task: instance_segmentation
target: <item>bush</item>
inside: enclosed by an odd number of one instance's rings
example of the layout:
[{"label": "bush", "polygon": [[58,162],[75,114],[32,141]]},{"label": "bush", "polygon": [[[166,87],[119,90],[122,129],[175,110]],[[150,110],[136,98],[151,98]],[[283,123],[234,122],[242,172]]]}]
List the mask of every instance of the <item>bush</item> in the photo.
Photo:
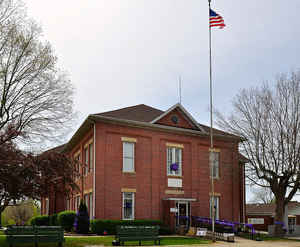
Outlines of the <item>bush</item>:
[{"label": "bush", "polygon": [[13,219],[9,219],[7,223],[7,226],[12,225],[16,225],[16,223]]},{"label": "bush", "polygon": [[54,215],[50,215],[49,218],[49,225],[52,226],[58,226],[59,225],[58,220],[58,215],[56,214],[52,214]]},{"label": "bush", "polygon": [[76,215],[75,219],[74,226],[76,233],[87,234],[89,231],[90,222],[89,220],[89,216],[86,204],[85,205],[84,201],[81,201],[80,204],[78,212]]},{"label": "bush", "polygon": [[171,235],[175,233],[167,226],[160,226],[159,233],[161,235]]},{"label": "bush", "polygon": [[[106,220],[96,219],[91,221],[91,231],[96,234],[101,235],[106,231],[107,234],[111,235],[115,235],[116,233],[116,226],[121,225],[144,226],[142,225],[157,225],[162,226],[162,223],[158,220],[135,220],[131,221],[125,220]],[[164,227],[162,231],[166,230],[166,227]]]},{"label": "bush", "polygon": [[47,215],[39,215],[41,216],[36,216],[31,218],[30,221],[30,225],[45,226],[49,226],[49,216]]},{"label": "bush", "polygon": [[59,213],[57,217],[58,220],[58,224],[64,228],[64,230],[70,232],[72,230],[74,223],[76,215],[77,214],[73,211],[63,211]]}]

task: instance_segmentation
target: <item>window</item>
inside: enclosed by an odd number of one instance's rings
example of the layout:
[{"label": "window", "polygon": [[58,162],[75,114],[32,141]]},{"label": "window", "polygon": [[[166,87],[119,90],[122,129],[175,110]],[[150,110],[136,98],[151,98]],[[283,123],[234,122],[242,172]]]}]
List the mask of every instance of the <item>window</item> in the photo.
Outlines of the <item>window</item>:
[{"label": "window", "polygon": [[134,193],[132,192],[123,192],[123,220],[133,220],[134,218]]},{"label": "window", "polygon": [[71,199],[67,198],[66,203],[66,210],[71,210],[70,205],[70,200]]},{"label": "window", "polygon": [[89,215],[90,219],[92,219],[93,213],[93,194],[92,191],[89,195]]},{"label": "window", "polygon": [[45,214],[48,215],[49,215],[49,200],[47,197],[45,200]]},{"label": "window", "polygon": [[134,172],[134,143],[132,142],[123,142],[123,172]]},{"label": "window", "polygon": [[93,169],[93,143],[89,144],[89,171],[91,172]]},{"label": "window", "polygon": [[89,170],[89,151],[87,146],[84,150],[85,158],[84,174],[85,175],[87,175]]},{"label": "window", "polygon": [[212,164],[212,168],[213,178],[219,178],[219,154],[221,153],[217,152],[213,152],[215,151],[211,152],[210,153],[210,157]]},{"label": "window", "polygon": [[171,175],[180,176],[182,175],[182,150],[181,148],[171,147],[167,147],[167,175]]},{"label": "window", "polygon": [[81,163],[81,158],[80,154],[78,154],[74,157],[75,163],[75,167],[76,165],[75,170],[77,174],[77,178],[76,176],[77,180],[80,176],[81,172],[81,166],[80,161]]},{"label": "window", "polygon": [[215,220],[218,220],[219,218],[219,197],[217,196],[211,196],[210,201],[210,216],[212,219],[212,208],[213,210],[212,205],[213,205],[215,209]]},{"label": "window", "polygon": [[80,203],[80,196],[76,196],[75,199],[75,209],[73,210],[77,211],[78,211],[78,210]]},{"label": "window", "polygon": [[88,207],[89,203],[88,199],[89,201],[89,194],[85,194],[84,197],[84,201],[86,206]]}]

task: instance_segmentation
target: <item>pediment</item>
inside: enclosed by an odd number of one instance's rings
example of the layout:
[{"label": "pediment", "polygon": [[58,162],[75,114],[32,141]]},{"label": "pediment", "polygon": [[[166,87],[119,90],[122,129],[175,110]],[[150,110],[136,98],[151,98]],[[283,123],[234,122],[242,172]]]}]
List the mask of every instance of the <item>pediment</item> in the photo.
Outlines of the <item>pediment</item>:
[{"label": "pediment", "polygon": [[151,122],[151,123],[169,126],[180,128],[190,129],[204,131],[198,124],[190,114],[186,111],[182,105],[178,103],[166,111],[158,117]]}]

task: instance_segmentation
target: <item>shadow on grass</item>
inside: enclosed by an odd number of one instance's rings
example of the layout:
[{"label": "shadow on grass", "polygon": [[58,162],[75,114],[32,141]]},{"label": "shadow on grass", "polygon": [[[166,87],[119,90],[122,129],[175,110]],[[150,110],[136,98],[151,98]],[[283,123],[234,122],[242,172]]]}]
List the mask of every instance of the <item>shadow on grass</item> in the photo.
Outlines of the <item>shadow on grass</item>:
[{"label": "shadow on grass", "polygon": [[[83,247],[89,245],[97,245],[112,246],[112,242],[115,238],[112,236],[100,237],[94,236],[89,237],[65,237],[65,241],[64,246],[67,247]],[[203,244],[208,244],[212,241],[198,238],[182,237],[162,237],[160,242],[162,246],[167,245],[182,245]],[[0,247],[8,247],[6,242],[5,235],[0,235]],[[42,243],[37,246],[42,247],[57,247],[57,243]],[[124,243],[127,246],[135,246],[139,245],[139,241],[129,241]],[[142,241],[142,246],[154,246],[154,241]],[[32,244],[25,243],[23,244],[18,244],[13,246],[19,247],[17,246],[24,247],[32,247],[34,246],[33,242]]]}]

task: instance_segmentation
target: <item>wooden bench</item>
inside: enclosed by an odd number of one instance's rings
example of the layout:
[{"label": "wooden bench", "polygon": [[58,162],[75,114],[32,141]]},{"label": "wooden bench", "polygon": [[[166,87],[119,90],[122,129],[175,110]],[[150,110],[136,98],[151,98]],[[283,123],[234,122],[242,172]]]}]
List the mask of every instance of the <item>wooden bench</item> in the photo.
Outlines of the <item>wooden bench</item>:
[{"label": "wooden bench", "polygon": [[20,243],[34,243],[36,247],[38,246],[38,243],[42,243],[43,242],[48,243],[57,242],[60,247],[63,245],[61,244],[65,241],[64,238],[64,232],[62,227],[58,226],[9,226],[5,231],[6,236],[6,240],[9,246],[11,247],[15,244]]},{"label": "wooden bench", "polygon": [[139,245],[141,245],[141,241],[143,240],[145,241],[154,240],[155,245],[157,240],[160,246],[159,227],[160,226],[117,226],[116,237],[116,241],[121,244],[124,245],[125,240],[126,241],[139,241]]}]

